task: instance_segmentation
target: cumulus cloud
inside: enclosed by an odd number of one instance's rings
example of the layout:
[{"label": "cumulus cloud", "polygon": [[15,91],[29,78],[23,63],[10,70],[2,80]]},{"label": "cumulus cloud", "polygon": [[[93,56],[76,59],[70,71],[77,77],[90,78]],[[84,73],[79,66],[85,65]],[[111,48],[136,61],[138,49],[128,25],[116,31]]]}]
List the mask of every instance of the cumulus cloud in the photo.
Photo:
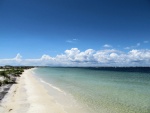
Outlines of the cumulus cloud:
[{"label": "cumulus cloud", "polygon": [[40,57],[42,58],[34,59],[23,59],[21,55],[19,54],[17,54],[15,58],[7,59],[0,59],[0,65],[21,65],[46,66],[149,66],[150,64],[150,50],[141,50],[133,49],[129,51],[126,54],[125,52],[114,49],[110,49],[100,50],[97,51],[92,49],[88,49],[84,51],[81,51],[77,48],[72,48],[68,50],[65,50],[63,54],[58,55],[54,57],[49,56],[51,55],[47,55],[45,54]]},{"label": "cumulus cloud", "polygon": [[0,65],[19,65],[20,64],[22,60],[22,57],[19,52],[16,56],[16,57],[9,59],[0,59]]},{"label": "cumulus cloud", "polygon": [[41,60],[53,60],[55,58],[53,58],[48,55],[44,54],[43,56],[42,54]]}]

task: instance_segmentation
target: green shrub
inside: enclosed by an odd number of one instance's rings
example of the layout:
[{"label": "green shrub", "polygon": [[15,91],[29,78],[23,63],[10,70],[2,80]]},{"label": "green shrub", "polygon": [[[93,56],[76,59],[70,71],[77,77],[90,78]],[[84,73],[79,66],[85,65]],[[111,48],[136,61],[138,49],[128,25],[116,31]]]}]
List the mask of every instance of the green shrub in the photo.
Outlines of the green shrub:
[{"label": "green shrub", "polygon": [[5,71],[0,71],[0,75],[5,77],[7,75]]},{"label": "green shrub", "polygon": [[6,79],[1,83],[6,84],[10,83],[9,82],[9,81],[10,80]]},{"label": "green shrub", "polygon": [[2,85],[2,81],[0,81],[0,87]]}]

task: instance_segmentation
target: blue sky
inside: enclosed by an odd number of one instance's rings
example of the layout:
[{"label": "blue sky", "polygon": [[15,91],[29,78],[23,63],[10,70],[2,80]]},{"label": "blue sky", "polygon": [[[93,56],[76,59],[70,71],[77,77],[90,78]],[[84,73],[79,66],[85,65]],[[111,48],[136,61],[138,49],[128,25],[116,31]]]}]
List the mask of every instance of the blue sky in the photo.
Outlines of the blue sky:
[{"label": "blue sky", "polygon": [[[69,65],[111,65],[124,65],[113,61],[115,63],[110,63],[113,59],[109,58],[111,56],[104,56],[108,58],[106,63],[104,63],[104,59],[100,58],[104,55],[101,54],[96,57],[99,51],[103,51],[108,52],[107,54],[115,53],[121,57],[124,56],[121,54],[127,55],[129,60],[131,60],[129,55],[131,51],[136,50],[138,59],[134,58],[139,62],[132,65],[149,65],[150,61],[150,58],[146,56],[141,58],[137,53],[140,52],[142,57],[144,53],[145,54],[149,55],[150,45],[150,0],[35,0],[1,0],[0,3],[0,53],[1,51],[0,58],[0,65],[9,64],[23,65],[27,65],[34,64],[29,62],[24,64],[25,60],[34,59],[41,59],[43,55],[48,55],[47,63],[42,62],[42,65],[55,65],[52,60],[58,61],[57,56],[62,55],[66,56],[66,62],[76,62],[75,64],[71,63],[67,63]],[[92,54],[93,58],[86,59],[87,64],[83,58],[79,59],[79,55],[85,58],[89,57],[87,53],[82,56],[81,53],[89,49],[96,51]],[[73,59],[71,56],[67,56],[66,51],[68,50],[73,51],[79,50],[80,51]],[[20,59],[19,62],[10,62],[9,60],[15,59],[16,57]],[[66,65],[66,63],[60,63],[60,58],[58,63],[56,61],[57,65]],[[40,65],[41,62],[34,61],[36,65]],[[130,65],[130,61],[123,64],[126,65]],[[108,50],[117,50],[109,53]],[[97,63],[91,64],[91,63],[89,63],[93,61]],[[21,57],[17,57],[17,53]],[[121,58],[119,62],[122,62]],[[117,52],[122,52],[122,54]],[[6,63],[6,59],[8,60]],[[146,61],[143,59],[147,59]]]}]

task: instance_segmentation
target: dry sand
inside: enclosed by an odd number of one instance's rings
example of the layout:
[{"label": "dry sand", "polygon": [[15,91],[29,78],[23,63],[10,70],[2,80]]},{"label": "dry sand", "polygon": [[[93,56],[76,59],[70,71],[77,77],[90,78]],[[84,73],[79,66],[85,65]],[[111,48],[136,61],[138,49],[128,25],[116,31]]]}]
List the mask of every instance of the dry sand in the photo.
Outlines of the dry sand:
[{"label": "dry sand", "polygon": [[9,91],[9,92],[2,101],[0,105],[0,113],[66,113],[61,105],[61,104],[55,102],[54,98],[48,94],[48,93],[44,86],[40,84],[38,80],[32,75],[31,76],[31,72],[29,72],[33,69],[29,70],[27,70],[22,74],[20,78],[17,79],[17,84],[14,84]]}]

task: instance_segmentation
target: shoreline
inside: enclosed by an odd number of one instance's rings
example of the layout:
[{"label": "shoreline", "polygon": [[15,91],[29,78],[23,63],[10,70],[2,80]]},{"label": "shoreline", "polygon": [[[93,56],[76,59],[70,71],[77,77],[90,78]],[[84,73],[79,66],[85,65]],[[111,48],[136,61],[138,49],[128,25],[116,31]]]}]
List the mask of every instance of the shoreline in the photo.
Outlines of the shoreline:
[{"label": "shoreline", "polygon": [[[12,84],[11,85],[8,90],[6,94],[0,102],[0,112],[5,113],[11,113],[11,111],[12,111],[14,106],[12,105],[16,103],[17,99],[17,95],[16,94],[18,91],[18,87],[20,87],[21,79],[21,78],[23,74],[21,74],[21,76],[16,78],[16,82],[15,80],[16,83]],[[27,71],[26,69],[25,71]],[[18,106],[17,104],[16,106]]]},{"label": "shoreline", "polygon": [[17,84],[13,84],[12,86],[6,95],[3,99],[0,104],[0,112],[5,113],[35,113],[33,112],[40,113],[67,113],[63,108],[63,106],[55,101],[55,100],[52,95],[49,95],[47,91],[42,84],[40,84],[38,80],[31,74],[32,69],[28,69],[30,70],[25,70],[25,71],[21,76],[18,80],[17,78]]}]

